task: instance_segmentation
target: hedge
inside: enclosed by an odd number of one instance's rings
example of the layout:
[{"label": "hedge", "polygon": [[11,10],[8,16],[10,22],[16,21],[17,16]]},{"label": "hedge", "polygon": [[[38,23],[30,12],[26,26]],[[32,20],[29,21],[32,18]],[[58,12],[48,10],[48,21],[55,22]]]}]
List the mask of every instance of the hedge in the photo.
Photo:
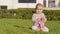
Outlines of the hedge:
[{"label": "hedge", "polygon": [[[33,9],[11,9],[9,10],[0,10],[0,18],[7,18],[12,19],[10,18],[15,19],[31,19],[33,14],[34,12],[35,14],[35,10]],[[60,10],[43,10],[43,12],[44,12],[47,19],[48,20],[60,20]]]}]

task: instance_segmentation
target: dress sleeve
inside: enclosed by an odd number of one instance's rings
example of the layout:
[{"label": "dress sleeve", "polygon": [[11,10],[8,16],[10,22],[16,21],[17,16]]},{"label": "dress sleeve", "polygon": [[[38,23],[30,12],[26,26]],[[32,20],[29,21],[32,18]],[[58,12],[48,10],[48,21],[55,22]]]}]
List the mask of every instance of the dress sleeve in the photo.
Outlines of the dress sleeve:
[{"label": "dress sleeve", "polygon": [[44,19],[44,22],[48,21],[47,20],[44,14],[44,12],[42,15]]},{"label": "dress sleeve", "polygon": [[32,16],[32,20],[34,23],[36,19],[36,15],[34,13]]}]

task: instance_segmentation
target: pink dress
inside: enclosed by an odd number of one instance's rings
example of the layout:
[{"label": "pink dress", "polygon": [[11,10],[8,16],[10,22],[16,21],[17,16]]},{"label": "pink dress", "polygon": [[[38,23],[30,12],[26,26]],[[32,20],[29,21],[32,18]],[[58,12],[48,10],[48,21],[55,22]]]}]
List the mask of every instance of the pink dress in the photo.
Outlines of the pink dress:
[{"label": "pink dress", "polygon": [[46,17],[45,19],[44,13],[40,13],[42,14],[33,14],[32,19],[32,20],[34,24],[32,27],[32,30],[40,30],[46,32],[50,31],[49,30],[46,26],[44,26],[45,21],[46,23]]}]

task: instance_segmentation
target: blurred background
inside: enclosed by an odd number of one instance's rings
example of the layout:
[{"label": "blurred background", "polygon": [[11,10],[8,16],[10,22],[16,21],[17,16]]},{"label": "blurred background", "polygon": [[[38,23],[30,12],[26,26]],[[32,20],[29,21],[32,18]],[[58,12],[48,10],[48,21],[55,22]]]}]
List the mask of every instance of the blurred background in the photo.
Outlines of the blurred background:
[{"label": "blurred background", "polygon": [[[60,0],[0,0],[0,34],[60,34]],[[39,3],[43,4],[44,8],[43,7],[43,12],[45,15],[47,19],[46,23],[44,24],[49,28],[49,32],[33,31],[31,28],[33,25],[32,20],[32,16],[34,12],[35,14],[35,7],[37,3]]]},{"label": "blurred background", "polygon": [[50,20],[60,20],[60,0],[0,0],[0,18],[11,18],[15,19],[13,18],[18,19],[31,19],[33,13],[35,13],[35,7],[37,3],[39,3],[43,4],[44,8],[42,9],[45,11],[43,11],[45,14],[47,19]]},{"label": "blurred background", "polygon": [[35,8],[35,5],[38,3],[40,3],[44,5],[44,8],[50,9],[48,8],[60,9],[60,0],[0,0],[0,9],[12,9],[25,8]]}]

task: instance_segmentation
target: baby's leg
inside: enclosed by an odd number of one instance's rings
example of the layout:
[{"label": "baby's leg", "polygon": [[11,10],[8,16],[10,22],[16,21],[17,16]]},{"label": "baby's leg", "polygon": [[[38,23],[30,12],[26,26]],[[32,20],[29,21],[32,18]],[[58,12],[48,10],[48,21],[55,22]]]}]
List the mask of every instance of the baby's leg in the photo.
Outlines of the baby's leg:
[{"label": "baby's leg", "polygon": [[32,25],[32,30],[35,30],[40,31],[39,24],[37,23],[35,23],[33,27]]},{"label": "baby's leg", "polygon": [[44,28],[41,30],[44,32],[49,32],[49,30],[45,25]]},{"label": "baby's leg", "polygon": [[38,29],[37,26],[32,26],[32,30],[37,30]]}]

